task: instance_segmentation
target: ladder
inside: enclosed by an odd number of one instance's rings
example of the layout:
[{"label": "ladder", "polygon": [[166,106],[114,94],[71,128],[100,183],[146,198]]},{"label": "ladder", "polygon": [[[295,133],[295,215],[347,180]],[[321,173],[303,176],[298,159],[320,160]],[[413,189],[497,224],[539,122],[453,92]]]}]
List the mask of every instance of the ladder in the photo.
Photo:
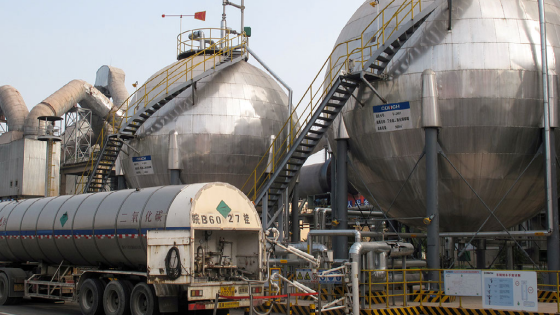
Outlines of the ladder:
[{"label": "ladder", "polygon": [[112,111],[105,119],[106,123],[114,133],[105,136],[102,130],[95,144],[100,148],[96,156],[92,153],[80,180],[81,186],[76,188],[76,193],[88,193],[104,191],[118,156],[126,140],[132,139],[143,124],[160,109],[184,91],[201,80],[217,72],[233,65],[247,58],[246,38],[243,34],[232,38],[226,36],[206,49],[202,50],[164,70],[154,76],[140,87],[116,110]]},{"label": "ladder", "polygon": [[[282,205],[281,199],[301,168],[316,146],[355,91],[362,83],[373,89],[369,82],[387,79],[384,72],[392,59],[404,44],[421,26],[439,4],[438,0],[422,10],[422,0],[406,0],[389,19],[385,19],[385,11],[397,0],[393,0],[387,4],[362,32],[360,37],[354,38],[337,45],[327,59],[278,134],[257,166],[246,181],[242,189],[257,206],[265,202],[271,218],[277,217]],[[380,21],[380,28],[370,37],[363,34],[376,21]],[[267,220],[269,226],[274,222]],[[339,51],[345,51],[341,56]],[[264,196],[269,197],[263,201]],[[320,78],[322,73],[325,78]]]}]

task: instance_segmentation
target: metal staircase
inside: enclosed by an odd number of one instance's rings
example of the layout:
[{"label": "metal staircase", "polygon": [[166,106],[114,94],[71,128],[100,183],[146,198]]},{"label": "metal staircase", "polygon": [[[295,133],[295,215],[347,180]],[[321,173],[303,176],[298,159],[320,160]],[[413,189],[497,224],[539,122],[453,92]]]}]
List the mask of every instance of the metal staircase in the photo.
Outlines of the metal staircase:
[{"label": "metal staircase", "polygon": [[[414,0],[403,3],[389,19],[385,20],[385,11],[395,0],[385,6],[364,30],[361,36],[339,44],[334,49],[297,105],[269,148],[269,153],[264,156],[243,186],[244,191],[249,190],[248,195],[257,206],[265,200],[268,211],[271,215],[282,206],[281,198],[313,150],[357,88],[363,82],[373,89],[369,81],[385,80],[384,71],[397,52],[435,9],[439,4],[438,0],[422,10],[421,0]],[[363,37],[366,31],[375,21],[380,21],[380,28],[370,37]],[[346,53],[341,55],[337,52],[345,49]],[[351,50],[357,43],[359,48]],[[268,199],[262,198],[268,194]],[[319,78],[323,73],[324,79]],[[277,217],[278,213],[271,217]]]},{"label": "metal staircase", "polygon": [[[113,111],[106,119],[112,130],[118,130],[117,134],[104,135],[102,131],[96,142],[100,149],[97,156],[92,155],[85,169],[79,182],[83,184],[83,188],[78,186],[75,193],[86,193],[104,191],[118,156],[126,140],[132,139],[143,124],[160,109],[184,91],[201,80],[242,60],[247,58],[246,45],[246,38],[242,35],[231,38],[227,36],[213,44],[209,47],[196,53],[159,73],[145,83],[122,104],[117,111]],[[194,71],[203,72],[195,75]]]}]

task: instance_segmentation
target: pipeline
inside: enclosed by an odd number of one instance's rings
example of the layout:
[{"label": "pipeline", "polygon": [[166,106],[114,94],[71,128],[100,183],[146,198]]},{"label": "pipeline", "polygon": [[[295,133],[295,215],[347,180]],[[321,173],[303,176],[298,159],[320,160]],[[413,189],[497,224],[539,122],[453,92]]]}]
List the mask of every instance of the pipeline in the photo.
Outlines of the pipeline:
[{"label": "pipeline", "polygon": [[129,94],[125,86],[125,74],[123,70],[115,67],[104,65],[98,69],[96,76],[96,80],[94,86],[96,88],[107,97],[111,97],[114,106],[119,107],[129,98]]},{"label": "pipeline", "polygon": [[29,112],[23,99],[20,93],[13,87],[9,85],[5,85],[0,87],[0,115],[5,116],[7,121],[8,131],[16,131],[23,132],[25,119]]},{"label": "pipeline", "polygon": [[[67,84],[40,103],[33,108],[25,120],[24,132],[24,136],[29,137],[35,137],[38,133],[39,121],[36,119],[40,116],[61,116],[71,109],[74,105],[78,103],[84,108],[90,109],[98,117],[105,117],[111,112],[117,112],[117,117],[121,117],[122,113],[115,108],[109,99],[98,90],[90,84],[82,80],[73,80]],[[107,121],[110,125],[114,122]]]}]

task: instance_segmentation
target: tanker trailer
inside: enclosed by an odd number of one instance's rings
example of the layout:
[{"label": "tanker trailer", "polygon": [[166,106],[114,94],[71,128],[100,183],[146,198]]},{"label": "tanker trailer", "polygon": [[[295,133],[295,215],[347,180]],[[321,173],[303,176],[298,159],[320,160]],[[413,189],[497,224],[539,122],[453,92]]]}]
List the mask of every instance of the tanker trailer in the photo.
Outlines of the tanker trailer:
[{"label": "tanker trailer", "polygon": [[240,190],[226,183],[202,183],[189,185],[165,186],[77,195],[23,200],[0,203],[0,305],[15,303],[22,298],[33,297],[78,302],[83,314],[155,314],[161,312],[176,312],[179,308],[191,310],[213,309],[217,294],[231,299],[220,297],[218,308],[222,309],[249,306],[249,299],[233,299],[251,294],[260,295],[267,271],[264,238],[259,217],[252,203]]}]

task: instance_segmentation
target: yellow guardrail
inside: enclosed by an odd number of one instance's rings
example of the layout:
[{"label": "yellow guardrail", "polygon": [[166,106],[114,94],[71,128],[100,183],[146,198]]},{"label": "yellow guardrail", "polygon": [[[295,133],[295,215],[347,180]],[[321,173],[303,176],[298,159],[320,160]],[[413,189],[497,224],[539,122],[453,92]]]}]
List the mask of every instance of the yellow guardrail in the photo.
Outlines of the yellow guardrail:
[{"label": "yellow guardrail", "polygon": [[[297,137],[310,120],[319,105],[342,71],[349,72],[351,64],[364,66],[372,54],[403,24],[413,19],[415,10],[419,13],[422,9],[422,0],[407,0],[395,9],[394,13],[386,18],[386,12],[396,0],[391,0],[364,29],[360,36],[338,44],[334,48],[331,53],[318,72],[300,100],[291,112],[289,117],[266,152],[273,152],[264,155],[244,184],[242,189],[254,203],[261,188],[279,166],[279,164],[285,157]],[[372,36],[366,36],[365,33],[374,22],[379,22],[380,26]],[[323,73],[323,79],[319,78]],[[299,119],[297,114],[299,111]],[[269,174],[268,170],[272,170]]]},{"label": "yellow guardrail", "polygon": [[[226,38],[231,39],[240,37],[231,33],[231,30],[218,28],[201,28],[186,31],[181,33],[177,36],[177,57],[182,53],[189,51],[193,51],[201,49],[206,49],[216,42],[222,41]],[[245,42],[247,39],[245,36],[244,38]]]},{"label": "yellow guardrail", "polygon": [[[127,123],[131,117],[135,115],[140,109],[145,108],[153,101],[163,95],[167,95],[172,85],[192,80],[199,74],[216,67],[222,60],[224,55],[232,55],[233,51],[244,54],[246,53],[246,38],[243,34],[234,37],[228,36],[221,38],[205,48],[214,53],[206,55],[204,50],[201,50],[188,57],[161,71],[148,80],[126,99],[117,109],[113,109],[105,118],[106,125],[102,129],[96,141],[87,164],[78,182],[75,193],[82,193],[87,183],[88,177],[95,166],[96,160],[96,156],[101,149],[108,135],[116,133],[119,131],[123,123]],[[230,61],[232,62],[234,58],[232,57]]]},{"label": "yellow guardrail", "polygon": [[[360,282],[360,297],[365,298],[367,307],[372,308],[374,303],[370,292],[383,291],[386,307],[400,303],[404,307],[409,306],[411,301],[418,302],[422,307],[425,302],[427,296],[432,303],[436,303],[440,306],[451,298],[451,300],[456,296],[446,296],[444,288],[444,271],[447,269],[388,269],[384,270],[362,270],[363,279]],[[560,292],[560,271],[542,270],[534,270],[537,274],[537,289],[540,291],[552,292],[550,302],[556,303],[557,307],[557,312],[560,312],[560,301],[558,298],[558,292]],[[490,270],[492,271],[517,272],[522,270]],[[461,297],[457,296],[459,300],[459,307],[463,307]],[[545,283],[552,275],[552,284]],[[395,278],[402,279],[399,281],[394,281]],[[540,293],[539,300],[541,300]]]}]

